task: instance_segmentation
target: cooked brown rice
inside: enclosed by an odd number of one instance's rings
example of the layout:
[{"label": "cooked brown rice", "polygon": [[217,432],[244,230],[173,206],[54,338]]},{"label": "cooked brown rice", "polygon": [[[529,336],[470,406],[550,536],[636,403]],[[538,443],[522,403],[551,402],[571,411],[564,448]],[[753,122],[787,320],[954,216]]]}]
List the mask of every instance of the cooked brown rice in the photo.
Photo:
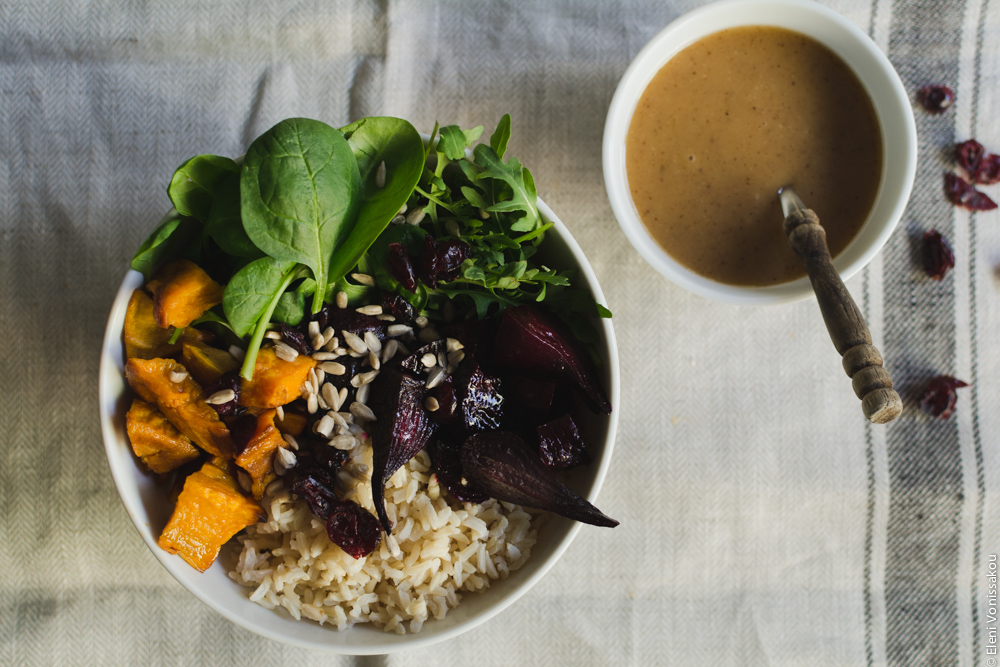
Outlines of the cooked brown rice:
[{"label": "cooked brown rice", "polygon": [[[312,514],[304,501],[294,499],[287,489],[273,490],[262,502],[268,513],[267,521],[251,526],[238,540],[242,547],[229,574],[237,583],[254,588],[249,599],[271,609],[282,607],[296,619],[303,617],[344,630],[364,621],[398,634],[418,632],[428,618],[441,619],[460,602],[462,592],[480,591],[524,565],[536,540],[533,516],[519,506],[490,500],[480,505],[456,502],[443,492],[430,470],[430,458],[424,450],[393,475],[386,487],[386,510],[395,527],[391,537],[384,537],[379,547],[367,557],[354,559],[329,540],[323,522]],[[371,449],[367,441],[353,450],[353,457],[337,477],[340,497],[351,498],[373,512],[370,481]]]}]

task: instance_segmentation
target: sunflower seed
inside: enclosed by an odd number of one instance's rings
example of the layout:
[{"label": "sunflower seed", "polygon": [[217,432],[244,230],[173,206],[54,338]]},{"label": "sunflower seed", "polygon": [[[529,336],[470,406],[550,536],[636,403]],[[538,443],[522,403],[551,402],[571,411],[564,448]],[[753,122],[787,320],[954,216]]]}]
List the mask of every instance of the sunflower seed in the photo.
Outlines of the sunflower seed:
[{"label": "sunflower seed", "polygon": [[279,405],[275,408],[276,412],[276,416],[279,421],[283,421],[284,419],[284,412],[283,407]]},{"label": "sunflower seed", "polygon": [[330,407],[320,393],[316,393],[315,395],[317,399],[317,410],[326,410],[330,409]]},{"label": "sunflower seed", "polygon": [[252,479],[246,472],[242,470],[238,470],[237,475],[240,486],[244,492],[250,492],[252,488]]},{"label": "sunflower seed", "polygon": [[369,316],[376,316],[382,314],[382,306],[375,304],[357,308],[356,311],[361,314]]},{"label": "sunflower seed", "polygon": [[369,363],[373,370],[380,370],[381,363],[378,354],[373,350],[369,352]]},{"label": "sunflower seed", "polygon": [[341,363],[334,361],[324,361],[318,366],[326,373],[335,376],[340,376],[346,374],[346,367]]},{"label": "sunflower seed", "polygon": [[357,283],[361,285],[373,287],[375,284],[373,277],[371,275],[362,273],[352,273],[351,276]]},{"label": "sunflower seed", "polygon": [[272,340],[282,340],[282,335],[279,331],[275,330],[270,330],[265,333],[265,338]]},{"label": "sunflower seed", "polygon": [[316,336],[320,334],[320,326],[318,320],[313,320],[308,323],[307,331],[309,336]]},{"label": "sunflower seed", "polygon": [[[340,409],[346,401],[348,396],[348,392],[347,387],[342,387],[338,393],[338,407],[334,409],[339,411]],[[353,418],[348,411],[348,413],[339,412],[344,418],[345,420],[350,421],[349,416],[351,419]]]},{"label": "sunflower seed", "polygon": [[317,350],[322,348],[325,341],[321,333],[311,337],[310,342],[313,349]]},{"label": "sunflower seed", "polygon": [[424,405],[425,409],[430,412],[433,412],[438,410],[440,406],[439,401],[431,396],[426,398]]},{"label": "sunflower seed", "polygon": [[316,352],[310,356],[315,360],[321,362],[326,361],[330,361],[335,360],[339,356],[331,352],[325,351]]},{"label": "sunflower seed", "polygon": [[299,450],[299,444],[296,438],[290,434],[283,434],[284,441],[288,444],[291,449],[295,450]]},{"label": "sunflower seed", "polygon": [[430,343],[440,339],[439,333],[432,326],[428,326],[422,329],[421,329],[417,336],[420,341],[426,343]]},{"label": "sunflower seed", "polygon": [[303,384],[302,390],[306,395],[311,394],[316,392],[316,388],[312,381],[307,379]]},{"label": "sunflower seed", "polygon": [[428,321],[427,317],[423,316],[418,316],[414,321],[414,322],[418,328],[423,328],[428,325]]},{"label": "sunflower seed", "polygon": [[316,393],[309,393],[307,400],[307,412],[310,414],[315,414],[318,409],[318,399]]},{"label": "sunflower seed", "polygon": [[445,369],[437,366],[430,370],[427,377],[426,386],[427,389],[431,389],[440,384],[444,380],[445,374]]},{"label": "sunflower seed", "polygon": [[439,351],[436,358],[437,362],[437,365],[444,367],[448,365],[447,357],[444,351]]},{"label": "sunflower seed", "polygon": [[402,224],[406,222],[406,218],[402,215],[396,215],[390,220],[391,224],[398,225]]},{"label": "sunflower seed", "polygon": [[336,296],[336,304],[338,308],[342,309],[346,309],[348,305],[348,295],[343,291],[339,291]]},{"label": "sunflower seed", "polygon": [[245,358],[245,350],[236,345],[231,345],[228,350],[231,355],[239,361],[242,362]]},{"label": "sunflower seed", "polygon": [[326,372],[321,368],[316,369],[317,383],[317,387],[321,387],[325,381],[326,377]]},{"label": "sunflower seed", "polygon": [[230,389],[226,389],[216,392],[204,400],[205,402],[211,405],[222,405],[230,402],[234,400],[236,396],[234,390]]},{"label": "sunflower seed", "polygon": [[341,347],[335,347],[332,351],[339,356],[343,356],[347,354],[347,350],[345,348]]},{"label": "sunflower seed", "polygon": [[426,368],[430,368],[434,367],[437,363],[437,358],[434,353],[428,352],[421,357],[421,362]]},{"label": "sunflower seed", "polygon": [[190,375],[185,371],[171,371],[169,376],[171,383],[179,383],[186,379]]},{"label": "sunflower seed", "polygon": [[329,444],[336,449],[345,450],[353,449],[357,443],[356,439],[351,435],[339,435],[330,439]]},{"label": "sunflower seed", "polygon": [[279,447],[276,451],[275,455],[274,466],[275,471],[280,475],[296,466],[297,458],[293,452],[289,449]]},{"label": "sunflower seed", "polygon": [[388,340],[383,348],[381,359],[383,363],[387,362],[394,357],[398,349],[399,343],[393,339]]},{"label": "sunflower seed", "polygon": [[344,341],[349,348],[355,352],[362,353],[367,353],[368,349],[363,339],[350,331],[344,330],[342,334]]},{"label": "sunflower seed", "polygon": [[370,408],[366,405],[355,401],[351,404],[350,409],[351,414],[357,419],[365,421],[375,421],[376,417]]},{"label": "sunflower seed", "polygon": [[274,344],[274,353],[278,358],[288,362],[294,362],[298,355],[298,352],[289,346],[282,342],[279,341]]},{"label": "sunflower seed", "polygon": [[335,353],[339,346],[339,339],[335,336],[326,341],[322,349],[325,352],[333,352]]},{"label": "sunflower seed", "polygon": [[281,479],[277,479],[272,482],[266,487],[265,494],[268,496],[272,496],[276,494],[284,489],[284,484]]},{"label": "sunflower seed", "polygon": [[458,350],[459,351],[452,352],[447,355],[447,365],[456,366],[464,359],[465,355],[464,351]]},{"label": "sunflower seed", "polygon": [[403,324],[392,324],[387,327],[387,334],[391,339],[412,332],[412,328],[410,326]]},{"label": "sunflower seed", "polygon": [[375,180],[376,187],[381,188],[385,187],[386,179],[386,166],[385,161],[381,161],[376,171]]},{"label": "sunflower seed", "polygon": [[382,314],[377,316],[377,319],[381,321],[390,322],[395,322],[395,317],[392,315],[386,314]]},{"label": "sunflower seed", "polygon": [[327,415],[325,415],[318,421],[317,421],[314,427],[314,432],[321,435],[325,438],[329,438],[331,435],[335,426],[335,421]]},{"label": "sunflower seed", "polygon": [[309,369],[308,378],[314,388],[314,390],[318,391],[318,388],[321,386],[316,372],[316,368],[314,367]]},{"label": "sunflower seed", "polygon": [[457,238],[461,238],[459,227],[457,221],[452,219],[450,219],[445,222],[445,228],[448,234],[452,236]]},{"label": "sunflower seed", "polygon": [[355,397],[357,402],[367,404],[370,391],[371,388],[371,384],[365,384],[358,388]]},{"label": "sunflower seed", "polygon": [[321,395],[328,405],[330,409],[335,410],[339,409],[338,400],[338,394],[336,389],[332,384],[326,383],[321,387]]},{"label": "sunflower seed", "polygon": [[375,333],[371,331],[365,331],[363,339],[367,349],[374,352],[377,354],[381,352],[382,344],[381,342]]},{"label": "sunflower seed", "polygon": [[488,219],[490,214],[486,211],[481,209],[480,208],[479,213],[480,218],[484,220]]},{"label": "sunflower seed", "polygon": [[425,217],[425,213],[424,209],[415,209],[406,214],[406,221],[411,225],[419,225]]},{"label": "sunflower seed", "polygon": [[397,213],[401,215],[406,213],[408,208],[406,203],[404,203],[399,210]]},{"label": "sunflower seed", "polygon": [[351,379],[351,385],[355,387],[360,387],[369,384],[377,377],[379,372],[375,370],[358,374]]},{"label": "sunflower seed", "polygon": [[455,352],[464,349],[463,345],[458,339],[452,338],[446,338],[446,348],[448,352]]}]

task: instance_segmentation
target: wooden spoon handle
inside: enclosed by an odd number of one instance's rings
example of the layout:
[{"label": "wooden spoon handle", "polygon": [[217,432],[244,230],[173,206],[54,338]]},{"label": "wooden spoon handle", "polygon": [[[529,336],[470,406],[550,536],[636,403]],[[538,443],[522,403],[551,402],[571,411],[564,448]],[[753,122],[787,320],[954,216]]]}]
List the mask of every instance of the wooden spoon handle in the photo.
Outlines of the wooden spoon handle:
[{"label": "wooden spoon handle", "polygon": [[864,415],[873,423],[881,424],[894,420],[902,411],[902,402],[883,363],[882,356],[872,344],[872,339],[865,320],[833,265],[827,244],[825,232],[816,214],[810,208],[792,212],[784,221],[784,229],[792,248],[803,262],[815,292],[824,320],[837,351],[842,355],[844,368],[852,383],[856,395],[861,399]]}]

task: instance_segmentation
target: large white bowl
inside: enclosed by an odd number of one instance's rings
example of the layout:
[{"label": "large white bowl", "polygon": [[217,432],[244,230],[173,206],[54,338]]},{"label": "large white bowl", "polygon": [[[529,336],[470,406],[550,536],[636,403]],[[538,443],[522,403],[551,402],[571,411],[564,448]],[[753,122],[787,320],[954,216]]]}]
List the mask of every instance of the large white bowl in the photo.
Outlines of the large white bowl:
[{"label": "large white bowl", "polygon": [[805,34],[827,46],[853,70],[869,94],[881,125],[883,141],[882,181],[872,211],[855,239],[834,259],[834,265],[845,280],[863,268],[885,244],[901,217],[914,182],[917,152],[916,129],[909,98],[890,62],[867,36],[846,18],[823,6],[807,0],[722,0],[697,9],[673,21],[642,49],[625,72],[610,104],[603,139],[603,167],[606,187],[615,216],[632,245],[660,273],[691,292],[720,301],[743,304],[769,304],[796,301],[814,294],[806,277],[787,283],[764,287],[733,286],[708,279],[679,264],[654,240],[644,225],[630,196],[625,163],[626,138],[635,107],[653,77],[672,57],[701,38],[724,29],[752,25],[780,27]]},{"label": "large white bowl", "polygon": [[[344,632],[306,620],[296,621],[286,613],[269,610],[247,600],[252,590],[230,580],[220,561],[201,574],[178,557],[159,549],[157,540],[172,510],[166,499],[166,489],[156,477],[143,470],[133,454],[125,431],[125,418],[132,396],[124,378],[124,357],[121,336],[125,312],[131,292],[142,285],[142,275],[130,270],[125,276],[112,307],[102,347],[99,384],[100,413],[104,443],[111,472],[124,505],[136,529],[159,562],[192,594],[234,623],[266,637],[300,647],[346,654],[379,654],[422,647],[456,636],[490,619],[526,593],[559,559],[581,528],[581,524],[552,515],[541,529],[527,564],[506,579],[494,582],[484,593],[463,593],[463,601],[442,620],[428,620],[418,634],[396,635],[362,624]],[[567,482],[579,493],[594,503],[610,464],[619,411],[620,392],[619,365],[614,331],[610,320],[603,319],[596,323],[601,339],[599,345],[606,363],[602,369],[602,381],[614,409],[610,417],[587,415],[581,427],[585,431],[593,458],[591,465],[576,470]],[[538,200],[538,207],[543,216],[554,223],[543,245],[545,261],[552,266],[579,268],[580,285],[588,287],[600,304],[606,302],[593,270],[574,238],[547,205]]]}]

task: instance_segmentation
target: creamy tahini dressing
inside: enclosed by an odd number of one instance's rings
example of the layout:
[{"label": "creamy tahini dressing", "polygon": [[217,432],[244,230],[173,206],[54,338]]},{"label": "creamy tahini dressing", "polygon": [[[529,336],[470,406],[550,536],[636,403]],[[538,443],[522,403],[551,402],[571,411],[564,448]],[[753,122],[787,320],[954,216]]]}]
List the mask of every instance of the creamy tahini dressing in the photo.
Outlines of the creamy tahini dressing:
[{"label": "creamy tahini dressing", "polygon": [[858,232],[874,203],[882,172],[882,142],[879,124],[869,97],[854,74],[833,52],[809,37],[779,28],[755,26],[725,30],[705,37],[672,58],[651,81],[635,110],[626,140],[626,164],[629,187],[640,217],[652,236],[674,259],[697,273],[723,283],[739,285],[772,285],[796,279],[806,273],[784,237],[777,189],[792,184],[807,206],[816,211],[825,229],[832,256],[838,255]]}]

